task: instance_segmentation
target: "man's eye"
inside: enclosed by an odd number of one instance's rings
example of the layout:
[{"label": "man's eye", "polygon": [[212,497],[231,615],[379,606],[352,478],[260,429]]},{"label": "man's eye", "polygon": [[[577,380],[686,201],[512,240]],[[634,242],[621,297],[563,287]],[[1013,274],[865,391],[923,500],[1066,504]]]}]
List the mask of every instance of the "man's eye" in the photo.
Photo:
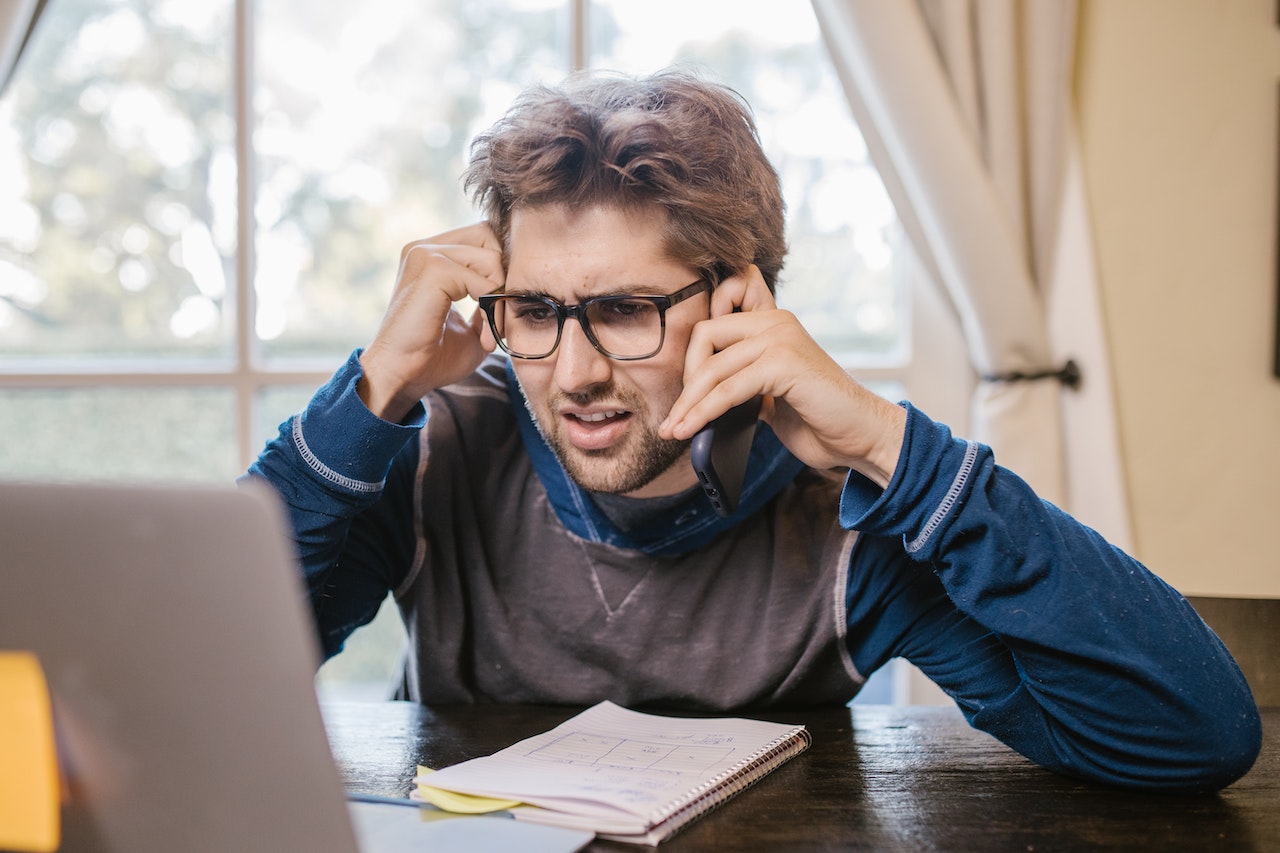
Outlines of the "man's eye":
[{"label": "man's eye", "polygon": [[657,310],[653,303],[642,299],[629,300],[625,299],[618,299],[598,303],[599,316],[602,321],[611,323],[634,322],[642,322],[657,316]]},{"label": "man's eye", "polygon": [[552,307],[540,301],[531,300],[513,302],[509,307],[513,319],[530,324],[534,324],[550,322],[555,322],[556,313]]}]

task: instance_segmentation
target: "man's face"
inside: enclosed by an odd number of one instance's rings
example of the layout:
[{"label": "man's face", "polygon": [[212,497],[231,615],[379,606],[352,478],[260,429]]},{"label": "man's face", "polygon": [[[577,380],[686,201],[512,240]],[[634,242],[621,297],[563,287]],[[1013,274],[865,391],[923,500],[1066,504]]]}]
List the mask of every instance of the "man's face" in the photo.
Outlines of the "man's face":
[{"label": "man's face", "polygon": [[[639,361],[613,361],[594,348],[576,319],[566,319],[559,346],[551,356],[540,360],[513,359],[516,374],[540,430],[573,480],[589,490],[649,497],[676,493],[695,484],[696,478],[688,461],[688,443],[661,440],[656,431],[681,391],[685,352],[693,325],[709,316],[709,296],[699,293],[667,310],[665,343],[658,355]],[[578,210],[559,205],[516,210],[511,218],[507,292],[536,292],[572,306],[589,297],[616,294],[669,295],[696,280],[699,272],[667,257],[662,246],[663,215],[658,211],[641,214],[597,207]]]}]

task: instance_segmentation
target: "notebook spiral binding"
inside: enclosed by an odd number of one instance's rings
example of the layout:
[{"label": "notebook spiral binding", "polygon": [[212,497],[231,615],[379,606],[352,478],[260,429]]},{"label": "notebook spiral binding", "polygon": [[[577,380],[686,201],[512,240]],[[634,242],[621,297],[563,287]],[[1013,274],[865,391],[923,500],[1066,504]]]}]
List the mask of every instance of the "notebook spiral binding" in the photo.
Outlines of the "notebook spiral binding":
[{"label": "notebook spiral binding", "polygon": [[777,738],[759,752],[745,759],[692,791],[689,796],[675,799],[653,812],[649,818],[652,829],[662,825],[667,831],[667,837],[698,817],[758,782],[774,769],[807,749],[813,740],[810,734],[802,725]]}]

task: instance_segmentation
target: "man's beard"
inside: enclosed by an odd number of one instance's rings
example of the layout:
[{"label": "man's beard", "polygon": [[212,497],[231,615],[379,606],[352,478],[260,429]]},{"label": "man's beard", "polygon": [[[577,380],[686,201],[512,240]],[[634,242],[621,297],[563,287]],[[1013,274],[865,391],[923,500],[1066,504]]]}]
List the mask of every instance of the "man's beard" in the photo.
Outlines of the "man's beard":
[{"label": "man's beard", "polygon": [[630,435],[625,448],[615,447],[598,451],[585,451],[574,447],[559,434],[548,436],[548,442],[564,469],[575,482],[588,491],[625,494],[641,489],[670,468],[685,455],[690,442],[661,439],[649,425],[643,424],[639,434]]},{"label": "man's beard", "polygon": [[[606,387],[582,394],[568,395],[576,405],[585,405],[604,399],[620,402],[630,414],[632,422],[623,442],[601,450],[583,450],[572,445],[556,425],[544,424],[526,395],[526,405],[538,429],[568,475],[580,486],[589,491],[619,494],[626,494],[640,489],[668,470],[686,454],[690,442],[664,439],[659,436],[655,427],[643,418],[645,409],[641,400]],[[556,411],[556,400],[551,400],[550,411]]]}]

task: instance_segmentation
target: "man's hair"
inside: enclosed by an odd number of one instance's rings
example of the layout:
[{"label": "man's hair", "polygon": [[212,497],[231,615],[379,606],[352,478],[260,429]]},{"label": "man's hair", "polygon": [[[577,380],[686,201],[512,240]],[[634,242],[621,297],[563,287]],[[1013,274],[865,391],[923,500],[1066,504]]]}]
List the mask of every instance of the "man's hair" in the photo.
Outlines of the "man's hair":
[{"label": "man's hair", "polygon": [[558,87],[538,86],[526,91],[495,125],[474,140],[464,182],[506,250],[509,241],[512,210],[559,204],[575,207],[601,206],[628,211],[659,209],[666,214],[665,248],[671,258],[697,269],[716,283],[755,263],[772,291],[785,256],[784,207],[778,175],[762,151],[750,108],[735,91],[683,71],[672,70],[641,78],[597,74],[574,76]]}]

